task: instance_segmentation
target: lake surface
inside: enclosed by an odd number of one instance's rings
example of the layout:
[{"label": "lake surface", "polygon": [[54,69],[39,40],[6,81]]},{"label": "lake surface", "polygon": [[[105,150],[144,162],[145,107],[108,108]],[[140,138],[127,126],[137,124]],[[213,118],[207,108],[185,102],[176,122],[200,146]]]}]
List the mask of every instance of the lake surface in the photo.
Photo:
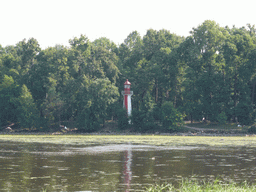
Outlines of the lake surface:
[{"label": "lake surface", "polygon": [[0,191],[41,191],[46,188],[49,191],[143,191],[152,184],[170,182],[177,186],[183,177],[213,180],[217,177],[222,180],[227,181],[232,180],[238,182],[248,181],[249,182],[256,183],[256,149],[244,147],[238,148],[191,147],[175,147],[125,144],[117,145],[93,146],[79,146],[48,144],[31,143],[27,144],[8,142],[0,142]]}]

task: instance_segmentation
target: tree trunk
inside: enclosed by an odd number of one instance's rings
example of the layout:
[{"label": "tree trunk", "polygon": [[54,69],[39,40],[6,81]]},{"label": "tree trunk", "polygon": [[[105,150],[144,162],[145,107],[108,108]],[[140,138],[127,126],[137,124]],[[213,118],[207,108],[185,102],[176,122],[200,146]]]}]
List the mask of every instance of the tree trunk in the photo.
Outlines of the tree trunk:
[{"label": "tree trunk", "polygon": [[236,121],[236,113],[237,99],[237,75],[235,72],[235,76],[234,89],[234,111],[235,109],[233,117],[233,121]]},{"label": "tree trunk", "polygon": [[155,103],[159,102],[158,101],[158,86],[157,81],[156,79],[155,90]]},{"label": "tree trunk", "polygon": [[254,81],[252,85],[253,86],[252,89],[252,99],[251,97],[252,104],[254,104],[254,100],[255,92],[255,86],[256,82]]}]

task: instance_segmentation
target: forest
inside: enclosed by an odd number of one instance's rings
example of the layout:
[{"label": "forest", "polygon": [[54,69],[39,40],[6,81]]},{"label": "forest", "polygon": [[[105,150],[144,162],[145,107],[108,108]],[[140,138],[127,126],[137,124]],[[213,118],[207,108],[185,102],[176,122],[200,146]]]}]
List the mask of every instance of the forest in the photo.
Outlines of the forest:
[{"label": "forest", "polygon": [[131,32],[120,46],[105,37],[90,41],[85,34],[69,40],[69,46],[56,45],[45,49],[41,49],[38,41],[33,38],[23,40],[14,45],[0,47],[0,130],[12,124],[17,128],[35,129],[43,131],[58,129],[60,125],[71,124],[82,132],[91,132],[100,130],[110,120],[118,122],[118,129],[126,129],[130,126],[123,105],[123,97],[121,93],[125,80],[129,79],[133,93],[132,100],[132,114],[131,118],[132,126],[138,131],[147,131],[162,127],[172,130],[178,129],[178,125],[184,120],[197,121],[204,118],[211,122],[238,122],[243,125],[254,124],[255,114],[256,56],[256,28],[248,24],[244,27],[222,27],[214,21],[206,20],[196,28],[191,29],[190,35],[186,38],[171,33],[167,30],[159,30],[149,29],[143,37],[136,31]]}]

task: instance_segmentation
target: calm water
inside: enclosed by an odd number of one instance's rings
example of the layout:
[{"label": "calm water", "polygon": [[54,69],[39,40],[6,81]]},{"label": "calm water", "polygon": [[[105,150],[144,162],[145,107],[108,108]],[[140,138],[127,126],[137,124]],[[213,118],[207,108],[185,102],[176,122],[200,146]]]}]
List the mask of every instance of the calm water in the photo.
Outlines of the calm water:
[{"label": "calm water", "polygon": [[211,179],[218,177],[224,180],[233,180],[239,182],[245,181],[256,182],[256,149],[252,148],[215,148],[185,147],[181,148],[135,145],[126,144],[120,145],[92,146],[87,147],[82,145],[78,147],[47,144],[33,144],[5,143],[1,142],[0,147],[0,191],[39,191],[43,189],[47,189],[47,191],[142,191],[151,184],[158,183],[171,182],[175,184],[179,183],[182,177],[191,177]]}]

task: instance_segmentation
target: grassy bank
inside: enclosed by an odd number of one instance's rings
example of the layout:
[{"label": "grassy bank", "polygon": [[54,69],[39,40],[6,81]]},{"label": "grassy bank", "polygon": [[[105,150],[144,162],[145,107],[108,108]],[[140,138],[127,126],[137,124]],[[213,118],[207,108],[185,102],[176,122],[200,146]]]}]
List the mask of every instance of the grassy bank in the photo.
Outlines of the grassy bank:
[{"label": "grassy bank", "polygon": [[254,192],[256,191],[256,187],[253,185],[249,185],[246,183],[241,184],[231,183],[222,183],[218,181],[210,182],[201,182],[189,180],[183,180],[181,184],[178,188],[176,188],[171,184],[169,184],[155,185],[146,189],[146,191],[151,192],[165,192],[169,191],[176,192]]},{"label": "grassy bank", "polygon": [[231,147],[256,147],[256,137],[236,136],[237,137],[203,136],[171,136],[149,135],[126,135],[128,136],[120,135],[0,135],[0,141],[16,142],[20,142],[37,143],[44,143],[78,145],[92,145],[115,144],[121,144],[125,143],[138,144],[165,146],[201,146],[224,147],[222,146]]}]

